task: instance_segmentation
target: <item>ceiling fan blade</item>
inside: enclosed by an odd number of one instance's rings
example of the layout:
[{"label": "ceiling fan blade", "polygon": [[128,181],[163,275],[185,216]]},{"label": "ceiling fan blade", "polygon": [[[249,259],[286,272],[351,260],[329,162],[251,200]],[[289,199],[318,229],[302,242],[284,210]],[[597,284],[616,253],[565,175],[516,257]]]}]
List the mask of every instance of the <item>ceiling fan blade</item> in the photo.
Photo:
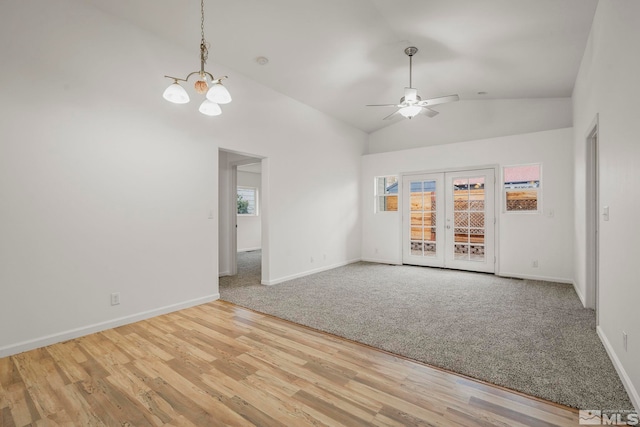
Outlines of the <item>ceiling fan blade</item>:
[{"label": "ceiling fan blade", "polygon": [[371,106],[378,107],[382,106],[383,107],[398,107],[398,104],[370,104],[365,106]]},{"label": "ceiling fan blade", "polygon": [[394,118],[400,116],[399,111],[400,110],[398,110],[393,113],[383,118],[383,120],[389,120]]},{"label": "ceiling fan blade", "polygon": [[429,106],[441,104],[445,103],[454,102],[459,100],[459,96],[456,94],[457,95],[452,95],[435,98],[428,99],[424,100],[418,102],[419,105],[424,106]]},{"label": "ceiling fan blade", "polygon": [[439,112],[425,107],[423,107],[420,113],[421,114],[425,115],[431,118],[434,117],[439,114]]}]

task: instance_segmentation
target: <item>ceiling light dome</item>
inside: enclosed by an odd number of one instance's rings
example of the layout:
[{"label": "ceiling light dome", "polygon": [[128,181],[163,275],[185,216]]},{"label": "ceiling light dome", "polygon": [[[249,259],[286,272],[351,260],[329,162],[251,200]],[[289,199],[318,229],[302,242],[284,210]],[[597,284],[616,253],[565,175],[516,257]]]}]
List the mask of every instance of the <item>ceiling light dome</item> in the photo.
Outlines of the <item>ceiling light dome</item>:
[{"label": "ceiling light dome", "polygon": [[185,89],[176,81],[172,84],[164,91],[163,96],[164,99],[173,103],[180,104],[184,104],[189,102],[190,100],[189,96]]},{"label": "ceiling light dome", "polygon": [[203,114],[210,116],[216,116],[221,114],[222,113],[221,109],[219,105],[213,102],[208,99],[205,99],[202,103],[199,108],[199,111]]},{"label": "ceiling light dome", "polygon": [[214,84],[213,84],[206,94],[206,98],[211,101],[217,104],[225,104],[230,103],[232,99],[228,90],[219,82]]},{"label": "ceiling light dome", "polygon": [[422,107],[414,105],[408,105],[410,106],[406,106],[399,109],[399,112],[403,117],[411,119],[412,118],[421,112],[422,108]]}]

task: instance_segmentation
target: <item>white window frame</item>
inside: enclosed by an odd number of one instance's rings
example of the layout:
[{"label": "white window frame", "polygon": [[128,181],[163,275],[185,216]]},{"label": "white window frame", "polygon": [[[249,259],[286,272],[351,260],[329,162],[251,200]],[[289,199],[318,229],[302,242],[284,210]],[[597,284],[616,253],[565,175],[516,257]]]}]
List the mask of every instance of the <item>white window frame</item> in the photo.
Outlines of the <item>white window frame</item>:
[{"label": "white window frame", "polygon": [[237,213],[237,207],[236,210],[237,216],[242,216],[246,217],[259,216],[259,191],[257,187],[241,186],[237,186],[236,193],[237,194],[242,190],[248,190],[253,192],[254,193],[254,197],[255,213],[251,213],[243,214]]},{"label": "white window frame", "polygon": [[[387,193],[383,194],[378,194],[378,183],[380,179],[395,178],[398,185],[399,185],[399,175],[386,175],[378,176],[374,177],[374,213],[384,213],[393,212],[397,213],[399,209],[398,205],[396,210],[380,210],[379,208],[381,199],[385,199],[391,196],[395,196],[398,204],[400,200],[399,193],[391,194]],[[385,207],[387,204],[385,202]]]},{"label": "white window frame", "polygon": [[[502,203],[502,212],[508,214],[537,214],[542,212],[542,198],[543,176],[543,167],[542,163],[529,163],[525,164],[505,165],[501,167],[501,171]],[[539,183],[538,187],[523,187],[523,190],[536,192],[537,202],[536,210],[507,210],[507,193],[511,191],[516,191],[513,189],[507,189],[505,186],[505,168],[527,167],[528,166],[538,166],[539,170]]]}]

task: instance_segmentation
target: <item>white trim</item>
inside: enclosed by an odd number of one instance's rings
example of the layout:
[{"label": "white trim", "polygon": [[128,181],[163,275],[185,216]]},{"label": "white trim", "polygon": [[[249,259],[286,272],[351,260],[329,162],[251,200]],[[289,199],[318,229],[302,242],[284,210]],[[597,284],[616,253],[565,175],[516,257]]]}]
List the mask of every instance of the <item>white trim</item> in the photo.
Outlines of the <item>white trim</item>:
[{"label": "white trim", "polygon": [[596,324],[599,324],[598,301],[597,289],[599,265],[598,253],[599,249],[598,236],[596,231],[599,227],[600,216],[599,213],[599,164],[599,113],[596,114],[585,137],[585,234],[586,241],[585,248],[585,294],[587,306],[596,310]]},{"label": "white trim", "polygon": [[[636,411],[640,413],[640,393],[634,387],[632,382],[621,363],[601,327],[597,325],[596,330],[600,339],[604,346],[606,351],[614,366],[623,384]],[[619,408],[623,410],[628,408]]]},{"label": "white trim", "polygon": [[229,264],[226,266],[229,270],[229,275],[237,275],[237,165],[235,162],[231,164],[231,172],[229,182],[230,185],[228,202],[229,204],[229,228],[230,244],[228,248],[229,252]]},{"label": "white trim", "polygon": [[220,293],[194,299],[147,311],[81,327],[58,333],[52,334],[34,339],[8,345],[0,348],[0,358],[9,356],[76,338],[109,329],[136,322],[161,315],[214,301],[220,298]]},{"label": "white trim", "polygon": [[496,276],[508,278],[514,278],[531,280],[552,282],[559,283],[572,284],[575,288],[574,282],[572,279],[544,276],[531,275],[515,273],[503,272],[499,272],[501,273],[496,273]]},{"label": "white trim", "polygon": [[573,281],[572,284],[576,293],[578,296],[583,306],[583,307],[588,308],[586,302],[585,297],[584,295],[575,281]]},{"label": "white trim", "polygon": [[361,261],[373,263],[383,264],[392,265],[402,265],[402,260],[388,260],[382,259],[366,258],[362,258]]},{"label": "white trim", "polygon": [[218,277],[231,276],[231,275],[230,271],[223,271],[218,273]]},{"label": "white trim", "polygon": [[260,247],[254,247],[252,248],[248,248],[238,249],[237,252],[246,252],[259,250],[263,249]]},{"label": "white trim", "polygon": [[261,284],[266,285],[273,285],[299,278],[340,267],[361,261],[359,257],[358,259],[354,259],[318,268],[301,273],[296,274],[268,281],[262,280]]}]

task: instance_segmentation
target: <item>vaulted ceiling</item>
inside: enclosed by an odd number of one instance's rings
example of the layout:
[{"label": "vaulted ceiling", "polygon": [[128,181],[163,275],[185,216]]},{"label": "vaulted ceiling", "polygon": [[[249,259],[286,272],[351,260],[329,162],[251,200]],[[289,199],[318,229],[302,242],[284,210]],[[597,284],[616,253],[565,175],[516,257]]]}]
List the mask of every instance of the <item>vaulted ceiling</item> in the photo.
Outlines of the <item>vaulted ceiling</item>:
[{"label": "vaulted ceiling", "polygon": [[[414,58],[413,84],[423,99],[459,93],[461,100],[570,97],[598,0],[229,0],[205,0],[205,30],[210,46],[208,70],[216,74],[215,64],[221,64],[280,92],[367,132],[374,131],[392,123],[381,119],[394,110],[364,106],[370,104],[398,102],[409,81],[409,63],[403,49],[414,45],[420,50]],[[153,33],[171,43],[177,43],[194,54],[193,69],[197,68],[200,36],[200,5],[198,0],[84,0],[99,8]],[[255,58],[268,57],[268,65],[259,65]],[[232,92],[234,83],[232,73],[226,84]],[[172,70],[158,70],[159,75]]]}]

